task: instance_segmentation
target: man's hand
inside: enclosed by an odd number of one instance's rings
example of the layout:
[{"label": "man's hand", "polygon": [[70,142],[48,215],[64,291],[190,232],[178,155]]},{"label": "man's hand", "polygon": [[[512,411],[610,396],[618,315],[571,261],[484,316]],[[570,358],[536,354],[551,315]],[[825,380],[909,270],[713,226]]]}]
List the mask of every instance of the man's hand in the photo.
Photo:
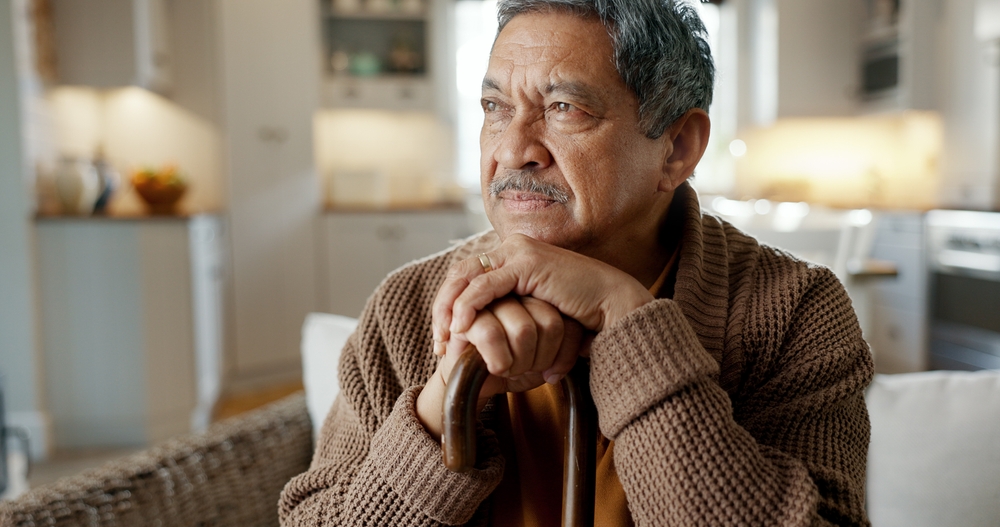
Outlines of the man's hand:
[{"label": "man's hand", "polygon": [[551,304],[529,297],[508,296],[495,301],[478,312],[469,330],[463,334],[453,334],[447,346],[441,346],[446,351],[435,372],[418,398],[416,411],[420,420],[431,435],[437,439],[441,433],[442,409],[447,382],[458,359],[463,353],[478,352],[468,348],[474,345],[483,356],[490,370],[503,371],[501,375],[489,375],[479,395],[480,409],[493,394],[528,391],[546,383],[546,375],[553,384],[570,370],[581,352],[584,340],[584,329],[577,321],[562,316]]},{"label": "man's hand", "polygon": [[[469,331],[479,311],[497,299],[513,294],[545,301],[567,317],[577,320],[587,329],[598,332],[654,298],[645,287],[628,274],[603,262],[516,234],[508,237],[500,247],[488,254],[494,271],[486,273],[477,257],[454,265],[437,295],[433,307],[433,327],[435,343],[449,342],[453,335],[462,335]],[[504,374],[503,370],[490,369],[492,374]],[[440,355],[444,350],[437,346],[436,350]]]},{"label": "man's hand", "polygon": [[417,400],[418,417],[433,436],[439,437],[442,406],[446,382],[457,359],[472,343],[483,357],[491,374],[480,395],[481,403],[496,393],[531,390],[545,382],[556,383],[571,369],[578,355],[585,353],[584,330],[597,332],[653,299],[646,288],[631,276],[603,262],[520,235],[512,235],[497,249],[488,254],[493,270],[487,273],[477,257],[453,265],[433,304],[433,328],[436,354],[444,355],[436,372]]}]

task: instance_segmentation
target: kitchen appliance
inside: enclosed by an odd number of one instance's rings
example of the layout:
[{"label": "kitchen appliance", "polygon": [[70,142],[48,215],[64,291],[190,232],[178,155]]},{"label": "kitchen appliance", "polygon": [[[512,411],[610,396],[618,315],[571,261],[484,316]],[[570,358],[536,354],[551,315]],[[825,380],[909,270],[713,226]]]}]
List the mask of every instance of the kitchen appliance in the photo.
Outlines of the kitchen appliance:
[{"label": "kitchen appliance", "polygon": [[1000,369],[1000,213],[963,211],[933,210],[926,215],[928,268],[929,272],[930,368],[935,369],[968,370]]}]

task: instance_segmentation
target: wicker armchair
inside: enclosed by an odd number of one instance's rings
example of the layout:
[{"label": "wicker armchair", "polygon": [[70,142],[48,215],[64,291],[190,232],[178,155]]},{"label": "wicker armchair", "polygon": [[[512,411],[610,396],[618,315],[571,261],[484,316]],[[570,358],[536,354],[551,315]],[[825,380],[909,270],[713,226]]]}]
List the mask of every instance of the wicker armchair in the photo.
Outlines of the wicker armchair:
[{"label": "wicker armchair", "polygon": [[273,526],[278,524],[277,505],[280,492],[287,481],[308,468],[312,454],[312,431],[303,395],[296,394],[271,405],[219,423],[202,433],[184,435],[142,452],[113,461],[105,465],[33,490],[14,501],[0,504],[0,526],[138,526],[142,525],[183,526]]}]

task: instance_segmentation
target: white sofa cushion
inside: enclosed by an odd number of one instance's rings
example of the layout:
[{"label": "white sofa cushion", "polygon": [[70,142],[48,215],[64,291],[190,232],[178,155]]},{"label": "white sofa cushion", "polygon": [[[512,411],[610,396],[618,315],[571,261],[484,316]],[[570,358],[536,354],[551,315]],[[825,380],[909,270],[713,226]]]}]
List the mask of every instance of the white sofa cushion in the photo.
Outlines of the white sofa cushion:
[{"label": "white sofa cushion", "polygon": [[338,366],[340,353],[348,338],[357,326],[357,320],[353,318],[323,313],[309,313],[303,325],[301,346],[303,369],[303,382],[305,390],[307,407],[313,426],[314,437],[317,436],[324,420],[339,390],[338,377]]},{"label": "white sofa cushion", "polygon": [[933,372],[876,376],[866,395],[872,426],[872,435],[868,461],[867,508],[874,527],[1000,526],[1000,371],[964,372]]}]

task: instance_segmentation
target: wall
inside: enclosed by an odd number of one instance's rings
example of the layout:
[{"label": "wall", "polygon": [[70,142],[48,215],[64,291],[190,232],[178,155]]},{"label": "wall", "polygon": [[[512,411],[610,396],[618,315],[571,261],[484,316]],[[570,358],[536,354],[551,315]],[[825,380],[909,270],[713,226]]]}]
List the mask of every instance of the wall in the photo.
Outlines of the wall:
[{"label": "wall", "polygon": [[417,112],[394,112],[374,110],[326,110],[317,113],[314,120],[315,152],[317,167],[322,177],[328,202],[356,201],[382,205],[409,202],[431,202],[447,198],[448,183],[452,181],[453,138],[451,129],[433,114]]},{"label": "wall", "polygon": [[15,32],[15,20],[24,15],[24,3],[17,0],[0,0],[0,373],[3,377],[5,400],[9,423],[28,428],[32,443],[33,456],[41,457],[46,449],[46,420],[40,386],[40,365],[36,357],[38,346],[36,329],[35,278],[32,267],[33,250],[31,197],[33,192],[26,152],[27,148],[22,125],[26,116],[24,92],[32,89],[30,78],[25,78],[14,51],[23,52],[24,35]]}]

